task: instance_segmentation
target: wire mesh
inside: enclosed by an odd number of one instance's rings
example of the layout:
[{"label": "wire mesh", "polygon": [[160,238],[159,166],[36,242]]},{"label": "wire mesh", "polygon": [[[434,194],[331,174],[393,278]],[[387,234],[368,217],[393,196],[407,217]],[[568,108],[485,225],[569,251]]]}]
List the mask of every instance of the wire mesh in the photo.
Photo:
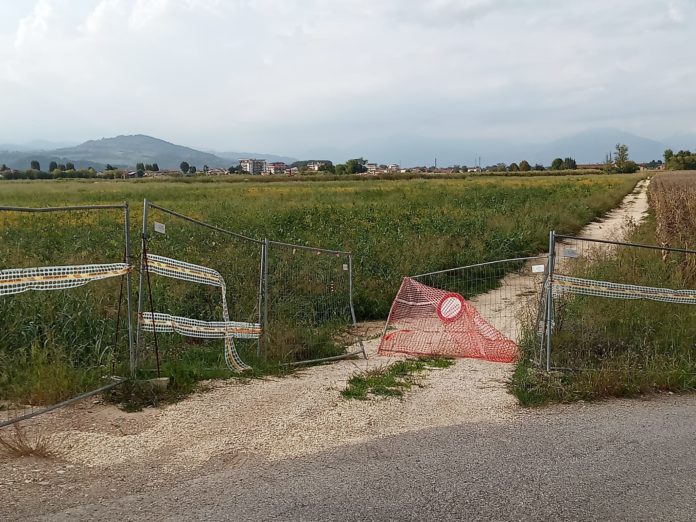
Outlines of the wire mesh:
[{"label": "wire mesh", "polygon": [[48,410],[122,381],[128,375],[130,354],[128,305],[130,272],[130,261],[127,257],[127,207],[123,205],[28,209],[12,207],[0,208],[0,346],[0,426]]},{"label": "wire mesh", "polygon": [[265,352],[270,359],[286,363],[290,363],[336,357],[364,352],[362,342],[355,328],[355,321],[351,300],[352,280],[352,261],[349,253],[285,244],[272,241],[268,243],[265,335]]},{"label": "wire mesh", "polygon": [[144,218],[145,251],[143,272],[150,271],[141,278],[139,301],[139,366],[141,373],[150,374],[162,365],[165,375],[171,374],[174,367],[181,366],[195,367],[200,371],[218,371],[227,367],[237,370],[249,368],[244,361],[256,356],[259,348],[260,316],[260,284],[263,243],[147,202]]},{"label": "wire mesh", "polygon": [[[532,257],[497,261],[415,276],[411,279],[431,289],[438,289],[440,293],[431,291],[417,292],[431,298],[416,299],[417,303],[403,314],[397,311],[399,305],[398,296],[386,325],[384,339],[402,338],[397,344],[402,351],[483,358],[493,360],[513,360],[517,352],[516,345],[526,335],[537,335],[540,320],[539,313],[548,256]],[[461,306],[469,311],[467,315],[480,334],[474,340],[469,333],[458,341],[437,307],[443,292],[463,297],[465,301]],[[496,348],[479,349],[481,345],[490,344],[494,339]],[[467,333],[473,331],[473,326],[461,325]],[[383,342],[382,351],[394,349]],[[399,337],[393,334],[402,331]]]},{"label": "wire mesh", "polygon": [[552,331],[548,367],[577,369],[608,368],[629,368],[635,371],[659,364],[679,365],[679,361],[691,364],[696,336],[696,306],[696,292],[692,270],[696,256],[696,252],[616,242],[607,242],[584,238],[557,236],[555,244],[555,265],[553,279]]}]

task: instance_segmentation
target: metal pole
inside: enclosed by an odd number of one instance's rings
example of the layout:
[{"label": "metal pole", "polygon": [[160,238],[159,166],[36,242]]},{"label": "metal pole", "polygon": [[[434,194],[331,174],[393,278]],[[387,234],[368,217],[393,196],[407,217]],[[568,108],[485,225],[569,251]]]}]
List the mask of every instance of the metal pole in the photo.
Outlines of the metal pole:
[{"label": "metal pole", "polygon": [[32,412],[24,415],[0,422],[0,428],[26,420],[37,416],[75,403],[87,398],[112,389],[126,382],[126,379],[118,379],[117,381],[94,390],[89,391],[71,398],[64,401]]},{"label": "metal pole", "polygon": [[[354,309],[353,298],[353,282],[352,253],[348,253],[349,283],[349,298],[350,310],[354,328],[357,323]],[[367,356],[363,342],[360,336],[358,340],[360,345],[362,353],[365,359],[367,359]]]},{"label": "metal pole", "polygon": [[141,319],[144,305],[144,280],[145,272],[143,268],[145,265],[145,261],[144,257],[145,253],[145,241],[147,236],[148,216],[148,210],[149,204],[147,199],[144,199],[143,208],[143,221],[141,239],[141,252],[139,280],[138,303],[138,319],[136,331],[136,352],[135,356],[136,360],[136,368],[139,355],[141,349],[142,337]]},{"label": "metal pole", "polygon": [[352,273],[353,275],[352,266],[352,252],[348,255],[349,281],[349,296],[350,308],[353,324],[355,325],[357,321],[356,320],[353,303],[353,286]]},{"label": "metal pole", "polygon": [[[459,267],[450,269],[442,270],[426,273],[411,276],[407,276],[411,279],[417,279],[433,275],[437,275],[451,272],[460,271],[465,269],[476,268],[491,265],[497,264],[501,262],[500,260],[495,260],[497,261],[492,261]],[[507,262],[511,262],[528,261],[538,259],[545,259],[548,257],[543,255],[538,255],[540,256],[523,257],[508,259],[504,260]]]},{"label": "metal pole", "polygon": [[556,235],[556,238],[563,241],[564,240],[580,241],[605,244],[630,247],[678,253],[692,254],[696,254],[696,250],[691,249],[675,248],[652,245],[616,241],[583,237],[562,235]]},{"label": "metal pole", "polygon": [[[258,306],[257,311],[257,319],[260,325],[263,332],[265,326],[262,322],[263,293],[263,289],[265,258],[265,250],[266,246],[264,242],[261,245],[261,254],[259,276]],[[261,345],[262,341],[263,333],[259,337],[257,341],[257,357],[261,357]]]},{"label": "metal pole", "polygon": [[[157,336],[157,331],[154,323],[155,312],[150,277],[147,255],[147,238],[143,238],[143,243],[144,271],[146,275],[151,316],[152,318],[153,334],[154,342],[157,373],[157,377],[161,378],[160,369],[160,359]],[[226,307],[225,302],[225,298],[223,294],[223,306]]]},{"label": "metal pole", "polygon": [[553,320],[553,281],[555,258],[555,231],[551,231],[549,237],[548,281],[547,300],[547,305],[546,326],[547,330],[546,337],[546,369],[549,373],[551,369],[551,347]]},{"label": "metal pole", "polygon": [[264,255],[263,278],[264,297],[263,302],[263,325],[264,347],[264,357],[267,357],[268,353],[269,336],[268,335],[268,276],[269,254],[269,241],[266,237],[264,240],[264,249],[265,255]]},{"label": "metal pole", "polygon": [[8,211],[38,213],[71,211],[78,210],[93,210],[116,209],[122,209],[123,205],[113,204],[115,205],[90,205],[76,206],[54,207],[43,207],[39,208],[25,207],[0,206],[0,211]]},{"label": "metal pole", "polygon": [[[133,342],[132,305],[132,270],[129,270],[126,276],[127,290],[126,301],[127,299],[127,317],[128,339],[130,366],[131,377],[135,378],[137,367],[137,361],[134,343]],[[125,251],[126,263],[132,268],[130,253],[130,212],[128,202],[125,202]]]},{"label": "metal pole", "polygon": [[540,308],[539,313],[541,317],[536,324],[537,333],[541,329],[540,336],[539,354],[537,361],[537,366],[541,369],[545,357],[546,347],[545,349],[546,341],[547,323],[548,301],[548,286],[549,282],[548,277],[548,266],[547,269],[547,274],[542,289],[542,296],[540,302]]}]

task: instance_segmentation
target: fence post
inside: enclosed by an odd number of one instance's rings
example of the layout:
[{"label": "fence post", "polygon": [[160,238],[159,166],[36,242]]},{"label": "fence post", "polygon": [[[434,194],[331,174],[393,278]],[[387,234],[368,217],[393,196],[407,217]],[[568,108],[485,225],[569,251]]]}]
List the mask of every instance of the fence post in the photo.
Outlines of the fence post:
[{"label": "fence post", "polygon": [[145,274],[143,268],[145,262],[144,258],[145,250],[144,246],[147,237],[148,213],[149,203],[147,199],[144,199],[143,208],[143,219],[141,239],[141,258],[140,263],[138,301],[138,316],[136,332],[135,365],[137,370],[138,360],[141,347],[142,337],[141,321],[140,318],[142,317],[144,302],[144,278]]},{"label": "fence post", "polygon": [[264,241],[263,272],[263,292],[264,296],[263,301],[263,333],[264,341],[263,346],[264,358],[267,358],[268,354],[269,335],[268,334],[268,281],[269,249],[269,239],[265,237]]},{"label": "fence post", "polygon": [[556,244],[555,231],[551,231],[549,235],[549,247],[548,270],[547,308],[546,311],[546,369],[548,373],[551,369],[551,347],[553,320],[553,280],[555,260],[555,252]]},{"label": "fence post", "polygon": [[[129,356],[129,361],[131,377],[135,378],[137,367],[135,348],[133,341],[132,302],[132,270],[129,270],[126,276],[127,292],[127,321]],[[127,200],[124,204],[125,212],[125,261],[132,269],[132,265],[130,254],[130,212]]]}]

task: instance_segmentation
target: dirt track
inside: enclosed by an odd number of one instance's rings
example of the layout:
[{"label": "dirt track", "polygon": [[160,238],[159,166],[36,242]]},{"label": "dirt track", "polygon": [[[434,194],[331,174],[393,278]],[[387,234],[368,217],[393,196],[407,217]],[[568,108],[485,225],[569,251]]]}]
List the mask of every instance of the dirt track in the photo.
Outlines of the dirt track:
[{"label": "dirt track", "polygon": [[[7,471],[0,476],[0,493],[13,500],[0,506],[0,519],[20,518],[42,505],[70,506],[88,500],[95,501],[113,494],[155,487],[206,471],[241,466],[256,460],[270,461],[307,455],[328,449],[418,430],[477,422],[500,423],[528,413],[521,410],[505,388],[513,366],[463,359],[449,369],[433,371],[423,378],[423,387],[410,393],[407,400],[351,401],[342,399],[339,392],[354,372],[390,363],[390,358],[376,356],[377,339],[366,342],[369,359],[345,361],[306,369],[288,378],[251,381],[247,384],[228,382],[211,383],[212,389],[160,410],[152,409],[135,415],[122,413],[114,407],[91,402],[46,417],[40,421],[57,431],[63,453],[62,460],[51,463],[39,463],[29,460],[0,463]],[[595,237],[617,238],[628,217],[638,222],[647,208],[646,183],[642,183],[606,219],[582,231]],[[505,294],[511,308],[517,307],[534,282],[523,277],[513,282],[518,296]],[[476,299],[486,316],[484,302],[501,302],[494,292]],[[496,325],[511,337],[517,334],[509,322]]]},{"label": "dirt track", "polygon": [[[545,259],[536,259],[528,262],[521,272],[513,272],[503,278],[499,287],[471,300],[479,312],[502,333],[513,340],[517,340],[519,335],[520,316],[527,311],[530,297],[537,295],[543,280],[543,273],[533,273],[532,265],[546,265]],[[615,240],[622,240],[628,227],[640,223],[648,210],[647,191],[649,180],[643,180],[638,183],[633,192],[625,197],[621,205],[608,213],[605,217],[584,227],[578,236],[594,239]],[[563,265],[562,250],[576,246],[571,240],[565,243],[557,243],[557,266]]]}]

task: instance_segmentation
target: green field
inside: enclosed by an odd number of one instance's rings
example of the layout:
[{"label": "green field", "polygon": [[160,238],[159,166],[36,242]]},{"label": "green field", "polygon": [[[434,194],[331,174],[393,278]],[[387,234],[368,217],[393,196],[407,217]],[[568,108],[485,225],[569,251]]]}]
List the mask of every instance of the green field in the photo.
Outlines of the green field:
[{"label": "green field", "polygon": [[[616,205],[634,186],[640,177],[625,175],[563,176],[565,177],[429,179],[315,182],[309,183],[247,183],[152,181],[42,181],[0,183],[0,205],[27,206],[50,206],[130,202],[132,209],[133,252],[139,256],[138,234],[143,199],[249,236],[354,252],[354,302],[358,319],[384,319],[402,276],[486,261],[545,252],[549,229],[570,234]],[[86,359],[97,360],[99,369],[113,361],[113,326],[119,282],[113,281],[59,294],[65,297],[33,292],[2,300],[0,355],[4,375],[0,376],[0,398],[33,396],[36,402],[53,400],[62,393],[37,394],[35,384],[46,378],[41,371],[64,372],[58,380],[73,391],[85,387],[83,375],[69,371]],[[0,228],[3,242],[0,252],[0,267],[5,268],[112,261],[122,257],[116,213],[98,218],[81,214],[57,218],[44,215],[37,217],[0,212]],[[248,265],[250,275],[258,265],[250,250],[241,250],[230,242],[217,242],[192,227],[180,236],[187,241],[179,253],[175,244],[169,244],[169,254],[224,271],[226,265]],[[206,293],[185,296],[189,307],[208,302]],[[302,278],[301,268],[295,267],[293,277]],[[96,349],[95,338],[104,339]],[[310,261],[304,270],[313,270]]]},{"label": "green field", "polygon": [[49,205],[130,202],[133,208],[134,235],[139,225],[142,198],[147,198],[161,205],[252,237],[264,238],[353,252],[355,265],[356,313],[363,319],[385,317],[400,279],[406,275],[540,252],[546,249],[548,233],[552,228],[561,233],[576,232],[585,224],[614,206],[634,187],[638,177],[616,176],[472,179],[305,183],[249,183],[243,184],[152,182],[18,182],[0,184],[0,203],[7,205],[40,206]]}]

